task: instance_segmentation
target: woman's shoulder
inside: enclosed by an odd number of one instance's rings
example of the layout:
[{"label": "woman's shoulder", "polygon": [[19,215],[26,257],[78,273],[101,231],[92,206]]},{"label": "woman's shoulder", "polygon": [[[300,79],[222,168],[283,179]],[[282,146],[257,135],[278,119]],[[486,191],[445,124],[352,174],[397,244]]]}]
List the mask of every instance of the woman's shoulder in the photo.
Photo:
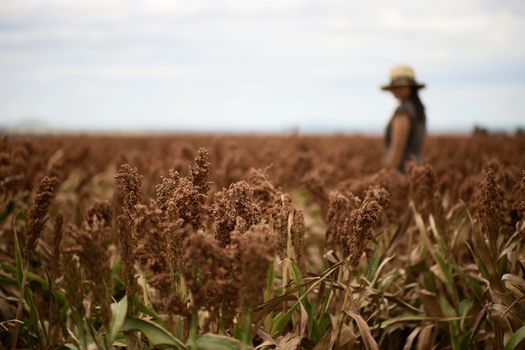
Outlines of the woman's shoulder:
[{"label": "woman's shoulder", "polygon": [[394,114],[395,115],[403,114],[407,115],[411,119],[416,117],[417,113],[416,111],[416,107],[413,101],[407,100],[401,103],[397,108]]}]

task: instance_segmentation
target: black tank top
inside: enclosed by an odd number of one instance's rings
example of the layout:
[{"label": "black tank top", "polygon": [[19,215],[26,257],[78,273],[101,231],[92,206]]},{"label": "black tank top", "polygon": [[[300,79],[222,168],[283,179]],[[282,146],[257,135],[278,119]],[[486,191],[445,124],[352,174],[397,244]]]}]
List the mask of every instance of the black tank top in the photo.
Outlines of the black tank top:
[{"label": "black tank top", "polygon": [[419,163],[421,156],[421,152],[426,126],[426,118],[423,111],[423,118],[418,118],[417,115],[415,103],[412,101],[408,100],[402,102],[400,106],[395,111],[390,121],[387,126],[385,133],[385,144],[387,152],[387,158],[391,151],[392,129],[392,121],[397,115],[404,114],[408,116],[410,121],[410,125],[407,144],[398,169],[403,172],[405,171],[405,162],[408,160],[414,159]]}]

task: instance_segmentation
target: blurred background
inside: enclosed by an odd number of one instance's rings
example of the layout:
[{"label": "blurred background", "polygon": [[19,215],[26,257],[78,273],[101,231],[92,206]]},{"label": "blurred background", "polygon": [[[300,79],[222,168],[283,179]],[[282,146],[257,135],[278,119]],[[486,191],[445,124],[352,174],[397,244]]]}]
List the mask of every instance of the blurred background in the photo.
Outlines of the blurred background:
[{"label": "blurred background", "polygon": [[499,131],[513,131],[525,123],[525,1],[478,0],[474,1],[303,1],[289,0],[269,1],[221,0],[163,1],[96,0],[74,1],[0,0],[0,127],[9,130],[82,131],[277,132],[284,131],[381,133],[397,103],[390,95],[379,90],[380,84],[387,83],[390,66],[401,63],[410,64],[416,69],[417,79],[428,84],[420,94],[426,106],[429,132],[469,132],[477,125]]}]

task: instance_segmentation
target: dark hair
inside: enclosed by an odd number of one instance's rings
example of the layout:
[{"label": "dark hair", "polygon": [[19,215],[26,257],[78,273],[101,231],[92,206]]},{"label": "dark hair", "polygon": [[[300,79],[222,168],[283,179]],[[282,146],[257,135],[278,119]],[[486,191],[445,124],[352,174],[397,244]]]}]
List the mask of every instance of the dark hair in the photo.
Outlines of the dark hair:
[{"label": "dark hair", "polygon": [[413,102],[416,108],[416,117],[417,119],[422,121],[426,121],[425,108],[419,97],[418,92],[419,89],[416,87],[412,87],[411,92],[411,94],[409,100]]}]

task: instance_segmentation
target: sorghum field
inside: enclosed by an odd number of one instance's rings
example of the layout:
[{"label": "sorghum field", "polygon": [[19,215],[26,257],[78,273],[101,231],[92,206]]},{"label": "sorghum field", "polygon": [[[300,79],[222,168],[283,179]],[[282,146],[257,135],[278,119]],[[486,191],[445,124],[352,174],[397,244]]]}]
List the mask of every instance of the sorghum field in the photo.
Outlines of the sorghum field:
[{"label": "sorghum field", "polygon": [[425,145],[424,164],[410,166],[406,174],[381,168],[383,147],[381,138],[340,136],[306,136],[296,134],[279,136],[246,135],[102,136],[4,136],[0,138],[0,331],[1,348],[71,349],[150,348],[208,349],[517,349],[525,334],[525,138],[521,136],[429,136]]}]

